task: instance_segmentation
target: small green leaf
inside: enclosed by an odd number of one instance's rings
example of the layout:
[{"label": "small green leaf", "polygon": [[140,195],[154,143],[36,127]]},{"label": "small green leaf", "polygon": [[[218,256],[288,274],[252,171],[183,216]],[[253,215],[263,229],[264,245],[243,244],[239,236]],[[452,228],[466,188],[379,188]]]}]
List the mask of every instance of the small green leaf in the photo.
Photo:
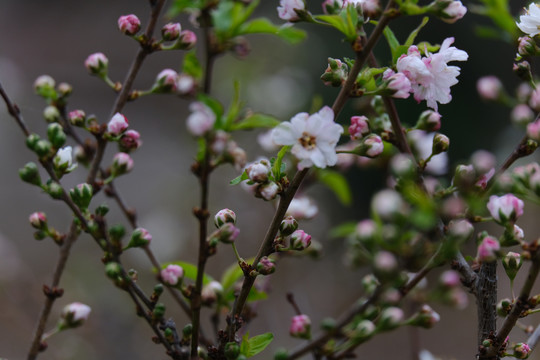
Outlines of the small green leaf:
[{"label": "small green leaf", "polygon": [[421,24],[414,30],[411,33],[405,42],[404,45],[408,48],[412,45],[413,45],[416,38],[421,29],[426,25],[429,20],[429,19],[427,16],[423,18]]},{"label": "small green leaf", "polygon": [[278,36],[284,40],[292,44],[297,43],[302,40],[306,37],[306,33],[302,30],[293,27],[287,24],[280,26],[274,24],[266,18],[258,18],[245,23],[242,25],[238,31],[239,35],[256,34],[273,34]]},{"label": "small green leaf", "polygon": [[196,55],[195,51],[189,51],[184,57],[182,72],[193,77],[194,78],[198,80],[200,80],[202,77],[203,72],[200,64]]},{"label": "small green leaf", "polygon": [[[236,261],[228,267],[224,272],[221,279],[221,283],[225,292],[232,288],[234,284],[244,276],[244,273]],[[250,258],[246,260],[249,263],[254,262],[254,258]]]},{"label": "small green leaf", "polygon": [[332,228],[329,235],[332,238],[345,238],[353,234],[356,230],[357,222],[346,222],[348,223],[344,223]]},{"label": "small green leaf", "polygon": [[342,204],[346,205],[350,205],[352,201],[352,196],[350,188],[346,179],[342,174],[336,171],[331,170],[327,169],[318,169],[318,171],[316,172],[318,180],[326,186],[333,191]]},{"label": "small green leaf", "polygon": [[[249,358],[258,354],[264,350],[272,341],[274,337],[272,333],[267,333],[258,335],[248,339],[245,335],[242,340],[241,351],[242,354]],[[242,346],[245,342],[246,346]]]},{"label": "small green leaf", "polygon": [[244,172],[242,174],[235,178],[230,181],[230,185],[236,185],[248,179],[247,171],[245,169]]},{"label": "small green leaf", "polygon": [[185,10],[188,9],[202,9],[204,5],[204,1],[202,0],[175,0],[171,5],[166,15],[168,18],[172,18],[177,16]]},{"label": "small green leaf", "polygon": [[296,44],[305,39],[307,35],[305,31],[289,26],[286,24],[279,28],[277,32],[277,36],[291,44]]},{"label": "small green leaf", "polygon": [[203,103],[207,106],[213,111],[216,116],[217,119],[220,119],[223,115],[224,111],[223,107],[219,101],[205,94],[200,93],[197,97],[197,100]]},{"label": "small green leaf", "polygon": [[280,180],[285,174],[283,173],[282,166],[282,162],[283,158],[287,152],[291,149],[291,146],[284,146],[279,152],[274,162],[273,161],[272,171],[276,180]]},{"label": "small green leaf", "polygon": [[279,120],[269,115],[261,114],[253,114],[238,122],[233,124],[230,130],[249,130],[259,128],[272,128],[278,125],[280,122]]}]

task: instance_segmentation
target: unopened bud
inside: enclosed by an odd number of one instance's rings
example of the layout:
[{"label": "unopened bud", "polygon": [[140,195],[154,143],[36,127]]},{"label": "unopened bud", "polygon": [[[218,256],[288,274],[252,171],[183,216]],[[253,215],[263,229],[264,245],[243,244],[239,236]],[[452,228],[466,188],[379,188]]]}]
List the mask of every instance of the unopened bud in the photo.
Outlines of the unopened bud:
[{"label": "unopened bud", "polygon": [[140,21],[137,16],[136,16],[132,14],[128,14],[130,15],[120,16],[118,20],[118,27],[120,31],[126,35],[131,36],[135,35],[140,29],[141,25]]},{"label": "unopened bud", "polygon": [[69,121],[72,125],[80,127],[84,126],[86,119],[86,115],[84,111],[82,110],[74,110],[70,112],[69,111],[68,118]]},{"label": "unopened bud", "polygon": [[512,300],[508,299],[509,298],[504,298],[497,303],[496,310],[498,315],[502,317],[506,317],[510,312],[512,310],[513,304]]},{"label": "unopened bud", "polygon": [[508,252],[504,257],[502,261],[505,271],[510,280],[514,280],[514,279],[522,265],[522,261],[521,256],[519,253],[512,252]]},{"label": "unopened bud", "polygon": [[417,129],[424,130],[429,132],[434,131],[438,131],[441,126],[441,115],[437,112],[433,110],[427,110],[422,112],[415,127]]},{"label": "unopened bud", "polygon": [[366,135],[370,134],[369,121],[366,116],[354,116],[350,118],[351,124],[348,129],[351,139],[354,140],[362,139]]},{"label": "unopened bud", "polygon": [[311,322],[310,318],[306,315],[302,314],[303,315],[297,315],[292,318],[290,327],[289,332],[292,337],[300,338],[305,339],[309,339],[311,336]]},{"label": "unopened bud", "polygon": [[48,138],[51,143],[53,147],[57,149],[63,146],[66,140],[66,134],[65,134],[61,125],[57,123],[52,123],[48,125],[47,132]]},{"label": "unopened bud", "polygon": [[276,271],[274,270],[276,269],[275,262],[271,259],[265,256],[266,257],[261,258],[261,259],[257,265],[257,271],[262,275],[267,275],[271,274]]},{"label": "unopened bud", "polygon": [[227,208],[221,210],[215,215],[214,219],[214,223],[217,228],[219,228],[223,225],[227,223],[230,223],[235,224],[236,222],[236,216],[235,212]]},{"label": "unopened bud", "polygon": [[32,226],[36,229],[41,230],[46,230],[47,228],[47,218],[45,213],[41,212],[33,212],[29,217],[29,221]]},{"label": "unopened bud", "polygon": [[527,359],[532,351],[532,349],[525,343],[518,343],[514,346],[513,350],[514,350],[513,356],[518,359]]},{"label": "unopened bud", "polygon": [[173,286],[177,286],[181,281],[184,275],[184,271],[182,267],[178,265],[175,264],[171,264],[161,270],[160,275],[161,279],[166,285]]},{"label": "unopened bud", "polygon": [[280,234],[280,235],[285,236],[291,235],[293,232],[297,230],[298,226],[298,222],[291,216],[287,216],[280,224],[279,230]]},{"label": "unopened bud", "polygon": [[388,307],[381,312],[380,317],[377,323],[377,329],[387,331],[392,330],[398,327],[401,323],[404,317],[404,313],[403,310],[397,307]]},{"label": "unopened bud", "polygon": [[56,99],[57,95],[55,88],[55,80],[51,76],[47,75],[41,75],[35,80],[34,84],[34,88],[37,94],[47,99]]},{"label": "unopened bud", "polygon": [[60,117],[60,113],[57,107],[52,105],[49,105],[44,109],[43,113],[44,119],[49,123],[59,122],[58,121]]},{"label": "unopened bud", "polygon": [[162,36],[163,40],[168,41],[172,41],[177,40],[179,36],[181,31],[181,27],[180,23],[169,23],[165,25],[164,25],[161,31]]},{"label": "unopened bud", "polygon": [[37,165],[32,162],[28,162],[23,168],[19,169],[19,175],[21,179],[25,182],[35,185],[39,186],[42,184]]},{"label": "unopened bud", "polygon": [[64,307],[61,316],[58,326],[60,330],[64,330],[69,328],[73,328],[77,327],[81,325],[87,320],[91,310],[89,306],[78,302],[74,302]]},{"label": "unopened bud", "polygon": [[134,230],[131,236],[130,242],[128,243],[127,248],[140,247],[144,247],[148,245],[152,240],[152,235],[145,228],[139,227]]},{"label": "unopened bud", "polygon": [[434,155],[439,154],[448,150],[450,143],[450,141],[448,137],[442,134],[436,134],[433,139],[432,154]]},{"label": "unopened bud", "polygon": [[113,158],[113,163],[111,167],[111,176],[116,177],[122,175],[129,172],[133,169],[134,165],[132,158],[128,154],[123,152],[118,152]]},{"label": "unopened bud", "polygon": [[423,327],[428,329],[433,327],[440,319],[440,315],[436,312],[427,304],[422,306],[421,310],[413,317],[408,321],[410,325]]},{"label": "unopened bud", "polygon": [[175,47],[176,47],[182,50],[188,50],[192,49],[195,45],[197,41],[197,37],[196,37],[195,33],[189,30],[185,30],[180,33],[180,35],[179,39],[178,39]]},{"label": "unopened bud", "polygon": [[93,193],[93,189],[91,185],[86,183],[82,183],[77,185],[77,186],[69,191],[70,196],[74,203],[81,209],[87,209],[92,199]]},{"label": "unopened bud", "polygon": [[99,53],[94,53],[88,56],[84,63],[85,66],[89,73],[93,75],[102,76],[106,75],[108,70],[108,59],[103,53],[97,52]]},{"label": "unopened bud", "polygon": [[305,249],[309,247],[311,243],[311,235],[309,235],[302,230],[297,230],[291,234],[290,239],[290,247],[291,249],[300,251]]}]

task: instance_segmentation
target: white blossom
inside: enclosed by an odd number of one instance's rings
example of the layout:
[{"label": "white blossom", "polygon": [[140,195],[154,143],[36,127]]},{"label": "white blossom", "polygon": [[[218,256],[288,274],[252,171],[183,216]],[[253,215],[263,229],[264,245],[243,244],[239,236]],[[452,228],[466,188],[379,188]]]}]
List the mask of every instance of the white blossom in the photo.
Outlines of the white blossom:
[{"label": "white blossom", "polygon": [[540,6],[534,2],[529,5],[529,7],[526,11],[526,14],[520,16],[520,22],[516,23],[519,29],[523,32],[527,34],[532,37],[540,33]]}]

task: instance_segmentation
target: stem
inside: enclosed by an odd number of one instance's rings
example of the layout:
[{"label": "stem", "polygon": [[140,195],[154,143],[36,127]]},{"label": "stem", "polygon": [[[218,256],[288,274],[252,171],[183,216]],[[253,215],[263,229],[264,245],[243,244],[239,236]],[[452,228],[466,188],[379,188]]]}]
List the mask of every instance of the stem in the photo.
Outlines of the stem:
[{"label": "stem", "polygon": [[[54,292],[49,295],[47,295],[41,311],[38,322],[34,331],[33,339],[28,353],[27,360],[31,360],[36,359],[41,347],[45,327],[53,304],[56,298],[60,296],[61,291],[58,286],[70,253],[71,248],[78,236],[78,232],[77,227],[73,221],[72,223],[69,232],[63,244],[60,249],[60,253],[49,289]],[[57,296],[52,295],[57,291],[59,291]]]},{"label": "stem", "polygon": [[477,305],[478,327],[477,341],[479,346],[481,345],[484,340],[495,333],[496,329],[496,321],[497,283],[497,274],[496,276],[497,261],[482,263],[480,270],[476,289],[477,297]]}]

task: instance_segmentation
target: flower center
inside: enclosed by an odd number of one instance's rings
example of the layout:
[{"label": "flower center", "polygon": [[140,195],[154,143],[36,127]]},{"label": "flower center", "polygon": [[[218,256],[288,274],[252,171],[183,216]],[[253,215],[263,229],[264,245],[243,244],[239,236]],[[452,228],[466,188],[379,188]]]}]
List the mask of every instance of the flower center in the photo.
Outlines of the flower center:
[{"label": "flower center", "polygon": [[299,140],[300,144],[305,148],[309,150],[311,150],[315,148],[316,146],[316,137],[314,137],[306,132],[303,132],[302,136]]}]

